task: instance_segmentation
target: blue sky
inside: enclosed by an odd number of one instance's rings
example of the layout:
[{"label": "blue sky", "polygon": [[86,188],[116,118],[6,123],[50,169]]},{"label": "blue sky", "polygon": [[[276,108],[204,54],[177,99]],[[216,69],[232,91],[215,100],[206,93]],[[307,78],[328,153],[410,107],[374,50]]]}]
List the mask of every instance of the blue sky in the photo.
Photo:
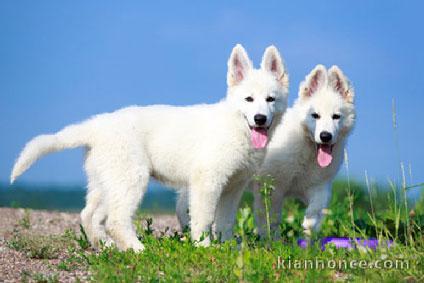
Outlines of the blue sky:
[{"label": "blue sky", "polygon": [[[232,47],[237,43],[242,43],[257,66],[265,47],[273,43],[280,49],[289,71],[291,80],[290,103],[297,95],[298,84],[316,64],[339,65],[352,81],[356,90],[358,115],[357,126],[349,142],[349,159],[351,174],[362,180],[366,169],[375,180],[397,179],[399,175],[399,158],[412,167],[412,183],[424,182],[424,164],[423,135],[424,72],[423,1],[279,1],[247,3],[243,1],[186,2],[182,4],[158,1],[44,1],[1,1],[0,6],[0,181],[7,181],[14,160],[25,143],[35,135],[57,131],[64,126],[84,119],[96,113],[111,111],[128,105],[213,103],[222,98],[226,90],[226,63]],[[27,182],[84,183],[85,179],[82,169],[82,150],[72,150],[45,157],[20,179]],[[392,126],[392,98],[396,101],[400,150],[397,155]]]}]

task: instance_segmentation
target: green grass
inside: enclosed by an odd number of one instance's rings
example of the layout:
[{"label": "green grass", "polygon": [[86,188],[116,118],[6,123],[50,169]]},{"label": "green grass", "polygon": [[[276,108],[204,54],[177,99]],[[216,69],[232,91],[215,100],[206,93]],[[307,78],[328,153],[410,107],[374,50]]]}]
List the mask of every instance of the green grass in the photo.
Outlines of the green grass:
[{"label": "green grass", "polygon": [[42,273],[33,273],[26,271],[22,271],[21,274],[21,282],[27,282],[46,283],[58,283],[59,281],[57,273],[46,275]]},{"label": "green grass", "polygon": [[40,259],[55,259],[59,257],[59,255],[71,245],[75,245],[73,241],[75,239],[70,237],[69,231],[63,235],[35,235],[28,231],[15,230],[12,238],[7,243],[9,247],[22,252],[29,258]]},{"label": "green grass", "polygon": [[[374,237],[384,240],[391,239],[395,243],[389,248],[382,246],[376,250],[364,249],[345,250],[329,246],[322,252],[318,242],[306,249],[298,248],[296,240],[302,236],[301,224],[305,208],[303,204],[293,199],[287,200],[283,208],[284,219],[280,223],[281,241],[258,238],[251,209],[253,198],[252,193],[246,193],[243,198],[234,228],[235,236],[233,240],[222,243],[215,243],[209,248],[195,247],[188,233],[157,237],[153,236],[151,225],[143,229],[141,223],[152,221],[145,218],[144,213],[139,213],[135,221],[140,239],[146,247],[145,252],[137,254],[132,251],[122,252],[113,247],[103,247],[99,253],[92,250],[82,229],[78,234],[73,231],[67,231],[64,235],[58,236],[30,234],[31,223],[28,210],[17,222],[17,231],[8,243],[10,247],[23,252],[29,257],[43,260],[58,258],[59,253],[66,251],[65,259],[59,261],[56,266],[58,272],[62,270],[69,271],[82,268],[90,270],[94,282],[138,282],[177,281],[202,282],[206,281],[251,282],[263,281],[268,282],[322,282],[339,280],[353,282],[379,281],[384,282],[419,282],[424,280],[424,194],[417,202],[413,209],[404,207],[411,205],[403,200],[402,190],[398,188],[393,189],[352,182],[336,181],[333,186],[333,195],[320,232],[312,237],[317,239],[327,236]],[[28,274],[24,272],[21,276],[28,277],[37,282],[56,282],[57,278],[56,274]],[[265,178],[268,188],[262,196],[266,199],[272,192],[270,180]],[[366,265],[381,264],[376,268],[366,268],[358,267],[359,263]],[[310,267],[314,262],[318,264],[317,268]],[[350,267],[351,262],[356,262],[356,266]]]},{"label": "green grass", "polygon": [[[140,229],[140,219],[136,220],[140,237],[146,248],[143,253],[137,254],[131,251],[121,252],[113,248],[105,248],[98,254],[90,253],[86,255],[86,261],[92,273],[93,280],[99,282],[140,282],[177,281],[202,282],[206,281],[233,282],[241,281],[250,282],[273,282],[277,281],[304,282],[321,282],[341,280],[352,282],[380,281],[385,282],[418,282],[424,280],[424,240],[422,228],[424,227],[424,197],[419,201],[413,211],[403,212],[405,202],[396,200],[399,195],[386,190],[372,190],[372,196],[368,195],[368,189],[357,183],[350,184],[350,190],[346,189],[347,183],[339,182],[334,185],[334,194],[322,228],[317,238],[327,236],[345,236],[376,237],[380,239],[391,239],[395,244],[389,248],[383,246],[374,251],[369,249],[356,249],[352,250],[340,249],[330,246],[324,251],[316,244],[306,249],[297,247],[296,240],[301,234],[301,221],[305,208],[298,202],[290,199],[284,206],[284,216],[290,216],[281,223],[282,241],[258,240],[250,207],[252,196],[246,195],[238,215],[234,240],[223,243],[216,243],[208,248],[196,248],[190,240],[189,235],[156,238],[148,231]],[[308,264],[312,261],[324,264],[324,268],[300,268],[294,264],[302,264]],[[373,268],[350,267],[352,261],[363,266],[372,264]],[[292,264],[290,269],[288,265],[289,260]],[[352,197],[348,198],[348,190]]]},{"label": "green grass", "polygon": [[[232,241],[209,248],[195,248],[191,243],[181,243],[173,239],[154,239],[150,237],[143,238],[146,244],[146,250],[141,254],[136,254],[132,252],[122,252],[109,248],[104,250],[98,255],[91,255],[88,260],[93,274],[94,281],[103,282],[133,282],[138,280],[143,282],[150,281],[193,281],[197,282],[210,281],[226,281],[235,282],[241,280],[251,282],[274,281],[292,281],[303,282],[309,280],[324,282],[340,277],[354,281],[362,282],[366,279],[372,281],[376,280],[398,282],[411,278],[416,280],[423,279],[422,274],[423,254],[418,254],[415,249],[407,247],[398,247],[390,249],[381,249],[375,252],[362,252],[355,250],[351,251],[331,249],[322,252],[319,248],[315,247],[304,250],[292,245],[275,242],[266,248],[258,244],[249,247],[242,251],[236,243]],[[396,260],[408,261],[411,269],[385,269],[378,271],[374,269],[334,269],[330,268],[301,270],[278,267],[278,258],[288,260],[322,260],[347,261],[351,260],[372,262],[386,258]]]}]

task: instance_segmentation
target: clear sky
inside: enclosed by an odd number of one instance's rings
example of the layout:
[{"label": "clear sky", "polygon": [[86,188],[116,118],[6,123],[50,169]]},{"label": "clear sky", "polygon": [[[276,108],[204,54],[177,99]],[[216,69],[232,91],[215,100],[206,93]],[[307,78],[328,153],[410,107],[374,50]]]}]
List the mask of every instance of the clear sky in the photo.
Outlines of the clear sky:
[{"label": "clear sky", "polygon": [[[358,119],[356,128],[349,142],[349,162],[352,175],[363,181],[364,171],[377,180],[397,179],[399,175],[399,157],[408,167],[411,163],[413,183],[424,182],[424,127],[422,123],[424,96],[424,22],[422,1],[251,1],[216,1],[206,4],[201,1],[183,2],[139,1],[0,1],[0,181],[7,181],[14,160],[26,142],[36,135],[56,131],[69,124],[80,121],[94,114],[110,111],[129,105],[168,104],[181,105],[216,102],[224,96],[226,91],[226,63],[232,47],[237,43],[242,43],[258,67],[264,48],[273,43],[281,50],[290,74],[290,103],[296,97],[299,83],[316,64],[339,65],[350,78],[356,90]],[[20,179],[29,182],[83,183],[85,179],[82,169],[82,150],[73,150],[45,157]],[[400,152],[397,154],[392,126],[392,99],[396,101]]]}]

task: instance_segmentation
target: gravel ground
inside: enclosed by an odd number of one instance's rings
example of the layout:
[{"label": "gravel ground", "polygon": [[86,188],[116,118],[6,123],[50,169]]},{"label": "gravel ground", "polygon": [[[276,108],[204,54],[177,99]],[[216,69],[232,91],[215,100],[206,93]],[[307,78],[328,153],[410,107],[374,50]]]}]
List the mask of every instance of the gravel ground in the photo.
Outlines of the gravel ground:
[{"label": "gravel ground", "polygon": [[[68,271],[58,270],[57,265],[59,263],[68,256],[66,249],[60,252],[57,258],[51,259],[36,259],[28,257],[25,252],[20,252],[13,249],[9,248],[7,242],[14,238],[14,231],[22,231],[31,237],[51,235],[63,235],[64,231],[68,229],[73,229],[79,235],[79,227],[80,223],[79,214],[49,211],[44,211],[30,210],[29,213],[22,209],[4,208],[0,208],[0,282],[21,282],[25,277],[31,282],[38,276],[57,276],[60,282],[75,282],[77,278],[82,282],[88,281],[90,276],[88,270],[82,268],[72,271]],[[152,215],[153,221],[153,229],[158,232],[165,231],[166,227],[170,227],[168,234],[179,229],[177,218],[173,215]],[[24,221],[29,218],[29,223]],[[26,224],[29,227],[23,228]]]}]

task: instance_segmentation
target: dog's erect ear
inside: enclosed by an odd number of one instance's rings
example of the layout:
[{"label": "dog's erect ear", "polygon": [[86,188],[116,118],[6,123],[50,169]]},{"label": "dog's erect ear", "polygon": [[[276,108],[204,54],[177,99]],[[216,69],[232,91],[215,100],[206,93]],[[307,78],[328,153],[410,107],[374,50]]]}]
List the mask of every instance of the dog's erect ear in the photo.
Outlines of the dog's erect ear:
[{"label": "dog's erect ear", "polygon": [[329,86],[342,96],[345,99],[350,102],[353,102],[354,96],[354,92],[347,78],[340,69],[339,67],[334,65],[328,71],[328,80]]},{"label": "dog's erect ear", "polygon": [[305,80],[301,83],[300,88],[300,95],[305,98],[310,97],[318,90],[325,85],[327,78],[327,73],[326,68],[322,65],[317,65],[310,73],[310,74],[306,76]]},{"label": "dog's erect ear", "polygon": [[278,81],[282,84],[286,86],[288,85],[288,75],[285,68],[284,63],[280,54],[278,50],[275,46],[271,45],[272,46],[267,47],[264,53],[261,64],[261,68],[266,71],[270,72],[276,79]]},{"label": "dog's erect ear", "polygon": [[252,67],[252,63],[249,58],[244,48],[238,43],[233,49],[230,57],[228,61],[227,83],[229,87],[233,86],[238,84],[246,78],[247,74],[251,71]]}]

